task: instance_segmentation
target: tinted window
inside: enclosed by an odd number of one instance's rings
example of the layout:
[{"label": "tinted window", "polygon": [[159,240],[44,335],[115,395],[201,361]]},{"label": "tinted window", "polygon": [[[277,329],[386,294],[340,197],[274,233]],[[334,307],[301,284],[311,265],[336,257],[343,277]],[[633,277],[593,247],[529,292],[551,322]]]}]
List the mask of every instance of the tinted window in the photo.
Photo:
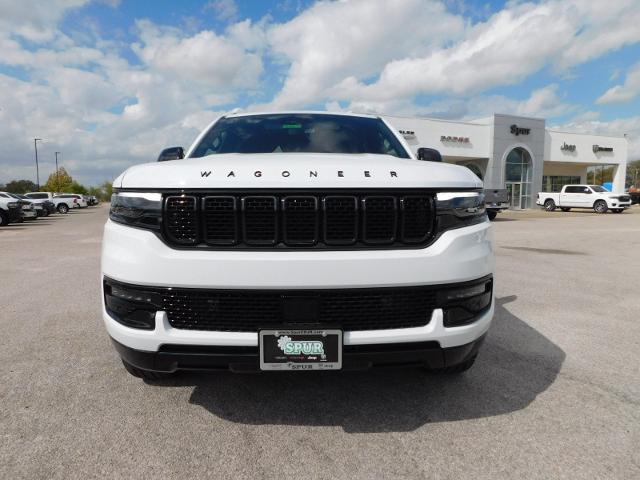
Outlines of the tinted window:
[{"label": "tinted window", "polygon": [[392,155],[403,158],[410,158],[408,154],[399,141],[381,119],[327,114],[274,114],[272,115],[256,115],[221,119],[210,129],[192,153],[190,157],[201,157],[212,154],[239,153],[249,154],[258,153],[284,153],[297,152],[359,154],[367,153]]},{"label": "tinted window", "polygon": [[565,192],[566,193],[584,193],[584,187],[580,186],[569,186],[571,187],[566,187]]},{"label": "tinted window", "polygon": [[608,192],[608,190],[607,190],[601,186],[590,186],[593,191],[598,192]]},{"label": "tinted window", "polygon": [[44,199],[48,198],[48,195],[45,193],[31,193],[26,195],[27,197],[35,199]]}]

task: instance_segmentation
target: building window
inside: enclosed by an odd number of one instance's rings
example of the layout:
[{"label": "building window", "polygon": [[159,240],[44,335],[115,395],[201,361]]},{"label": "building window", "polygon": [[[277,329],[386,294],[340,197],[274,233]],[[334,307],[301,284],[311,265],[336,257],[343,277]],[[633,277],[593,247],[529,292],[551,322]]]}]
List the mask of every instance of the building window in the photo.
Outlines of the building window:
[{"label": "building window", "polygon": [[581,184],[581,176],[548,176],[544,175],[542,182],[542,190],[545,192],[560,192],[564,185],[575,184]]}]

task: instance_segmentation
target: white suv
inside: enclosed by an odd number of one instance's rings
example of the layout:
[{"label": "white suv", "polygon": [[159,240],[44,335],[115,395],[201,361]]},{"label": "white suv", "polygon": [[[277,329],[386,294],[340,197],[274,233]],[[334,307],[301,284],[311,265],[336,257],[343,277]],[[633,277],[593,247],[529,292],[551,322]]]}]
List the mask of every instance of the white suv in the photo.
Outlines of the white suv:
[{"label": "white suv", "polygon": [[269,114],[235,114],[222,117],[204,130],[184,156],[181,147],[164,150],[157,162],[132,167],[115,180],[109,220],[105,225],[102,254],[103,317],[106,328],[129,373],[149,379],[181,369],[249,371],[364,369],[377,366],[417,364],[440,372],[459,373],[471,367],[493,317],[493,260],[491,227],[485,212],[481,181],[468,168],[442,163],[438,151],[422,148],[416,158],[405,141],[383,119],[373,116],[319,113],[277,113]]}]

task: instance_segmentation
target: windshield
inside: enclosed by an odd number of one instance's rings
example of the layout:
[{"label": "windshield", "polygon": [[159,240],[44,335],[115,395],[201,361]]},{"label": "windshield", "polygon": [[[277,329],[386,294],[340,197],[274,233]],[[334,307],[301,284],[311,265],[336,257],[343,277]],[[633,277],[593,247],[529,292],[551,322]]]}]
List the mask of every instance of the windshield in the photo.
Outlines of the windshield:
[{"label": "windshield", "polygon": [[253,154],[258,153],[286,153],[293,152],[359,154],[384,154],[404,158],[410,158],[400,142],[382,120],[375,118],[325,114],[274,114],[270,115],[255,115],[220,119],[207,133],[189,156],[196,158],[214,154],[235,153]]},{"label": "windshield", "polygon": [[599,192],[597,193],[604,192],[608,192],[608,190],[607,190],[601,186],[595,186],[593,185],[589,187],[595,192]]}]

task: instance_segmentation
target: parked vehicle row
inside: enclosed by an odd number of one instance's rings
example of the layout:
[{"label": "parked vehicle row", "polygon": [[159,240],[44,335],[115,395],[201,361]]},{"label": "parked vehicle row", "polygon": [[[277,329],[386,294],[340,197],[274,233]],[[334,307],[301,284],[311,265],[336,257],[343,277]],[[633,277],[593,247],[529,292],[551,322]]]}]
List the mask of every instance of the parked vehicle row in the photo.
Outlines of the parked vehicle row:
[{"label": "parked vehicle row", "polygon": [[99,202],[95,196],[87,196],[79,194],[64,193],[54,194],[51,192],[31,192],[23,195],[0,191],[0,226],[4,226],[10,223],[20,223],[26,220],[33,220],[39,217],[46,217],[55,213],[66,214],[72,209],[79,208],[85,208],[90,205],[97,205]]},{"label": "parked vehicle row", "polygon": [[557,207],[566,212],[571,210],[571,208],[581,208],[592,209],[597,213],[605,213],[609,210],[615,213],[621,213],[631,205],[631,197],[627,194],[614,193],[609,191],[601,186],[595,185],[564,185],[560,192],[541,192],[537,194],[537,199],[536,204],[541,206],[547,211],[554,211]]}]

